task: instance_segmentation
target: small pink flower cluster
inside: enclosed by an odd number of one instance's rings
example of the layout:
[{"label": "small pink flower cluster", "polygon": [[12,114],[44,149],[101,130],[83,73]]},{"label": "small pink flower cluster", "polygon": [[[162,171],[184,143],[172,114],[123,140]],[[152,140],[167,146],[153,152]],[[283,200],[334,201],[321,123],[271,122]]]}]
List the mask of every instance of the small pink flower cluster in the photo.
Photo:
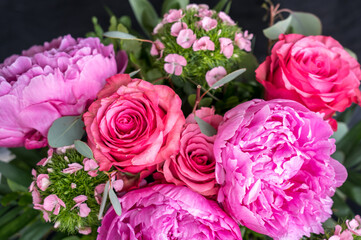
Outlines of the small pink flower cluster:
[{"label": "small pink flower cluster", "polygon": [[356,215],[354,219],[350,220],[346,220],[346,225],[347,227],[348,228],[343,231],[342,232],[342,228],[340,225],[336,225],[335,228],[334,235],[329,238],[328,240],[354,240],[353,235],[360,236],[361,236],[361,217],[358,215]]},{"label": "small pink flower cluster", "polygon": [[[164,65],[164,69],[167,73],[179,76],[183,74],[183,67],[186,67],[192,60],[189,56],[199,51],[208,51],[217,52],[225,57],[225,60],[230,59],[234,54],[234,46],[236,46],[241,50],[251,52],[251,40],[254,34],[248,34],[248,31],[242,32],[237,28],[225,37],[222,37],[227,27],[236,26],[236,24],[225,12],[217,12],[209,9],[208,5],[200,4],[201,5],[191,4],[184,10],[178,10],[172,9],[164,15],[163,19],[155,28],[153,33],[157,39],[153,44],[150,52],[152,56],[158,56],[162,58],[165,52]],[[220,79],[224,77],[227,73],[225,66],[220,66],[219,63],[214,63],[215,67],[206,71],[205,78],[209,86],[211,86]],[[176,44],[181,47],[181,52],[171,48]],[[166,38],[165,44],[160,41],[167,34],[171,35]],[[169,45],[169,39],[175,39],[175,43]],[[233,36],[233,41],[229,36]],[[195,17],[198,21],[194,21]]]}]

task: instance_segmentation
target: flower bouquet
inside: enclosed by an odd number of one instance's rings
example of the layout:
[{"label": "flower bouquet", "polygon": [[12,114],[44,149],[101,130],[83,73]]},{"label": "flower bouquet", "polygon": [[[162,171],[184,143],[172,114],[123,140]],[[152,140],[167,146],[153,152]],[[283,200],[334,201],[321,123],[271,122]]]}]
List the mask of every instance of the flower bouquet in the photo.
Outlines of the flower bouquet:
[{"label": "flower bouquet", "polygon": [[105,32],[94,17],[94,32],[89,32],[85,38],[75,39],[68,34],[7,58],[0,66],[0,145],[4,154],[10,154],[8,162],[0,162],[0,239],[267,239],[361,239],[361,198],[360,171],[361,121],[350,128],[348,124],[356,107],[361,103],[360,81],[361,71],[355,55],[330,36],[322,36],[320,20],[313,14],[282,9],[268,0],[264,5],[268,13],[269,25],[263,32],[269,40],[269,56],[259,64],[253,50],[255,35],[240,27],[228,14],[232,1],[222,0],[212,8],[205,4],[191,4],[186,0],[164,0],[161,19],[147,0],[128,0],[144,35],[133,30],[127,17],[118,18],[110,12],[110,26]]}]

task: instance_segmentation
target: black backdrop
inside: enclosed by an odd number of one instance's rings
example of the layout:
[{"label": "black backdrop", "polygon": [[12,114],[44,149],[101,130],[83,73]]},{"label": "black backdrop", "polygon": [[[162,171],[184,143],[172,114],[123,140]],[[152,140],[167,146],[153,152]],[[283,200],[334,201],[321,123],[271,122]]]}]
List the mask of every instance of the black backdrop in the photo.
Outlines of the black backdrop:
[{"label": "black backdrop", "polygon": [[[21,50],[26,49],[35,44],[41,44],[54,38],[69,33],[75,37],[82,37],[87,32],[93,29],[91,21],[91,16],[97,16],[102,26],[107,26],[109,18],[103,6],[108,6],[117,16],[128,15],[133,18],[133,27],[139,28],[134,19],[130,6],[127,0],[0,0],[0,62],[10,55],[21,52]],[[275,3],[281,3],[282,8],[289,8],[296,11],[304,11],[316,14],[321,20],[323,24],[323,34],[332,36],[348,48],[352,50],[361,58],[361,20],[360,15],[361,5],[361,1],[349,0],[330,0],[324,1],[318,0],[274,0]],[[266,11],[260,7],[264,0],[233,0],[232,7],[230,13],[231,17],[238,22],[240,26],[256,34],[256,45],[254,50],[256,54],[262,61],[266,54],[266,40],[262,33],[262,29],[266,27],[267,23],[261,20]],[[206,3],[213,7],[219,0],[195,0],[194,3]],[[160,11],[162,0],[150,0],[158,11]]]}]

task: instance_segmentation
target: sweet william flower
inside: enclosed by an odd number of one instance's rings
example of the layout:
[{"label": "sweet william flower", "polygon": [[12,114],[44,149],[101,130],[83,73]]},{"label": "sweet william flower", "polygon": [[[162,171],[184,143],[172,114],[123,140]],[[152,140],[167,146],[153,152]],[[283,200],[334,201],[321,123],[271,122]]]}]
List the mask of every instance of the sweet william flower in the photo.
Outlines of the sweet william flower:
[{"label": "sweet william flower", "polygon": [[248,31],[243,32],[245,33],[237,33],[234,40],[236,45],[242,50],[242,49],[249,52],[251,51],[251,39],[253,38],[253,34],[248,34]]},{"label": "sweet william flower", "polygon": [[223,53],[226,58],[230,58],[233,54],[234,49],[233,42],[231,39],[227,38],[221,38],[219,39],[220,45],[220,52]]},{"label": "sweet william flower", "polygon": [[233,26],[237,24],[231,19],[229,15],[222,11],[218,13],[218,16],[221,20],[222,18],[223,23],[225,23],[227,25]]},{"label": "sweet william flower", "polygon": [[37,186],[43,191],[45,191],[51,183],[50,183],[48,174],[39,174],[37,177]]},{"label": "sweet william flower", "polygon": [[227,75],[226,69],[224,67],[220,66],[212,69],[206,73],[206,80],[209,86],[212,87],[214,84]]},{"label": "sweet william flower", "polygon": [[194,51],[207,50],[214,51],[215,47],[214,43],[212,42],[208,36],[204,36],[197,40],[193,43],[193,49]]},{"label": "sweet william flower", "polygon": [[205,17],[199,22],[201,23],[199,23],[202,28],[206,31],[208,32],[209,31],[217,27],[217,20],[215,19],[213,19],[209,17]]},{"label": "sweet william flower", "polygon": [[44,210],[51,212],[55,215],[58,215],[60,211],[61,206],[62,207],[66,208],[66,206],[65,204],[57,195],[53,194],[48,196],[44,199],[44,201],[43,206]]},{"label": "sweet william flower", "polygon": [[175,37],[177,37],[178,36],[180,31],[184,29],[187,29],[188,27],[186,23],[182,22],[177,22],[173,24],[171,28],[171,35]]},{"label": "sweet william flower", "polygon": [[334,139],[329,139],[333,132],[328,123],[323,120],[321,116],[311,111],[295,101],[279,99],[267,101],[257,99],[241,104],[230,110],[224,116],[224,121],[220,124],[214,146],[214,152],[216,160],[216,178],[220,186],[218,200],[232,217],[248,228],[276,239],[299,239],[304,235],[309,237],[311,232],[317,234],[323,232],[322,223],[332,215],[332,198],[337,187],[341,186],[347,177],[347,172],[344,166],[330,156],[335,150]]},{"label": "sweet william flower", "polygon": [[84,168],[83,167],[81,164],[77,163],[70,163],[72,164],[68,164],[68,168],[62,170],[63,173],[71,174],[75,173],[80,170]]},{"label": "sweet william flower", "polygon": [[6,59],[0,66],[0,138],[0,147],[19,147],[24,146],[29,149],[45,147],[47,143],[47,133],[52,123],[61,116],[79,115],[84,111],[90,101],[94,100],[98,91],[103,87],[106,78],[117,73],[117,66],[112,46],[103,46],[98,38],[75,39],[68,35],[46,43],[42,46],[34,46],[20,55],[14,55]]},{"label": "sweet william flower", "polygon": [[354,219],[350,220],[346,220],[346,224],[348,228],[351,232],[357,236],[361,236],[361,219],[360,215],[356,215]]},{"label": "sweet william flower", "polygon": [[163,51],[165,47],[163,43],[159,40],[157,39],[152,45],[150,53],[153,56],[158,56],[162,57],[163,55]]},{"label": "sweet william flower", "polygon": [[164,185],[160,184],[128,192],[123,197],[119,198],[122,208],[122,212],[121,217],[117,215],[112,206],[106,213],[98,230],[98,240],[124,239],[177,239],[181,240],[198,239],[215,239],[240,240],[242,239],[239,227],[214,201],[209,200],[185,187],[172,185]]},{"label": "sweet william flower", "polygon": [[183,12],[180,8],[179,10],[172,9],[168,12],[170,13],[165,14],[164,20],[166,21],[164,22],[170,23],[179,21],[183,16]]},{"label": "sweet william flower", "polygon": [[178,76],[182,74],[182,67],[186,66],[187,65],[187,61],[186,60],[183,56],[176,54],[170,54],[166,56],[164,60],[165,60],[164,69],[167,73],[176,75]]},{"label": "sweet william flower", "polygon": [[184,48],[190,48],[196,39],[196,36],[191,29],[184,29],[180,31],[177,37],[177,44]]},{"label": "sweet william flower", "polygon": [[350,231],[346,229],[347,230],[342,231],[342,227],[340,225],[336,225],[335,228],[334,235],[329,238],[328,240],[352,240],[354,239],[351,232]]}]

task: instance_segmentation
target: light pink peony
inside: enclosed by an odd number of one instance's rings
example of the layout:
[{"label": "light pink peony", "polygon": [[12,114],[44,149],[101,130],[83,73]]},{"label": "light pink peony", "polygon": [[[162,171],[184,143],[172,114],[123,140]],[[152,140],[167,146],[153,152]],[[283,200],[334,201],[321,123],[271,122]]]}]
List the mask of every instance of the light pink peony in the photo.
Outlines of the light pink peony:
[{"label": "light pink peony", "polygon": [[90,101],[94,100],[98,91],[103,87],[106,78],[114,75],[117,71],[117,67],[112,46],[105,46],[101,44],[98,38],[74,39],[69,35],[45,43],[44,46],[34,46],[28,50],[22,52],[22,55],[14,55],[6,59],[0,67],[0,147],[19,147],[24,146],[29,149],[44,147],[47,143],[47,133],[54,120],[63,116],[78,115],[85,110]]},{"label": "light pink peony", "polygon": [[[317,112],[324,114],[324,119],[330,119],[336,111],[342,112],[354,102],[360,104],[361,102],[361,93],[359,89],[361,77],[360,65],[354,58],[350,56],[336,40],[331,37],[323,36],[305,36],[297,34],[289,34],[287,35],[280,35],[279,40],[273,47],[271,55],[260,65],[256,71],[256,78],[265,88],[265,97],[267,100],[277,98],[291,99],[299,102],[311,110]],[[334,120],[332,128],[337,129],[337,124]]]},{"label": "light pink peony", "polygon": [[118,216],[111,206],[102,221],[102,225],[98,229],[98,240],[125,239],[131,240],[142,239],[152,239],[156,240],[167,239],[172,239],[187,240],[191,239],[206,240],[211,239],[238,240],[242,239],[239,227],[214,201],[209,200],[185,187],[172,185],[156,185],[154,186],[128,192],[119,200],[122,206],[122,215]]},{"label": "light pink peony", "polygon": [[329,156],[335,151],[334,139],[329,139],[333,132],[329,124],[324,121],[321,116],[309,110],[299,103],[289,100],[276,99],[269,101],[256,99],[243,103],[228,111],[218,129],[217,137],[214,143],[214,152],[216,160],[216,178],[220,186],[218,201],[222,203],[228,213],[241,224],[257,232],[268,235],[276,239],[299,239],[304,235],[309,237],[311,232],[316,233],[324,232],[321,223],[325,221],[331,216],[332,197],[335,192],[336,187],[340,187],[347,177],[347,172],[343,165]]},{"label": "light pink peony", "polygon": [[[218,187],[215,178],[215,161],[213,153],[213,143],[216,136],[209,137],[203,134],[194,118],[194,114],[192,114],[187,117],[186,122],[182,131],[180,141],[180,150],[178,154],[174,154],[159,166],[160,171],[162,172],[166,181],[178,185],[185,185],[194,191],[206,196],[214,196],[218,191]],[[210,124],[216,129],[223,118],[219,115],[215,115],[215,110],[212,108],[202,108],[194,113],[197,116]]]},{"label": "light pink peony", "polygon": [[127,74],[118,74],[108,79],[106,85],[98,94],[98,100],[92,103],[88,111],[83,115],[88,137],[88,143],[94,154],[94,158],[99,163],[101,171],[107,171],[113,166],[124,172],[129,172],[134,174],[141,173],[141,178],[149,174],[156,168],[156,164],[162,162],[179,149],[179,144],[180,132],[185,120],[181,108],[181,100],[170,87],[159,85],[155,85],[139,79],[131,79]]}]

